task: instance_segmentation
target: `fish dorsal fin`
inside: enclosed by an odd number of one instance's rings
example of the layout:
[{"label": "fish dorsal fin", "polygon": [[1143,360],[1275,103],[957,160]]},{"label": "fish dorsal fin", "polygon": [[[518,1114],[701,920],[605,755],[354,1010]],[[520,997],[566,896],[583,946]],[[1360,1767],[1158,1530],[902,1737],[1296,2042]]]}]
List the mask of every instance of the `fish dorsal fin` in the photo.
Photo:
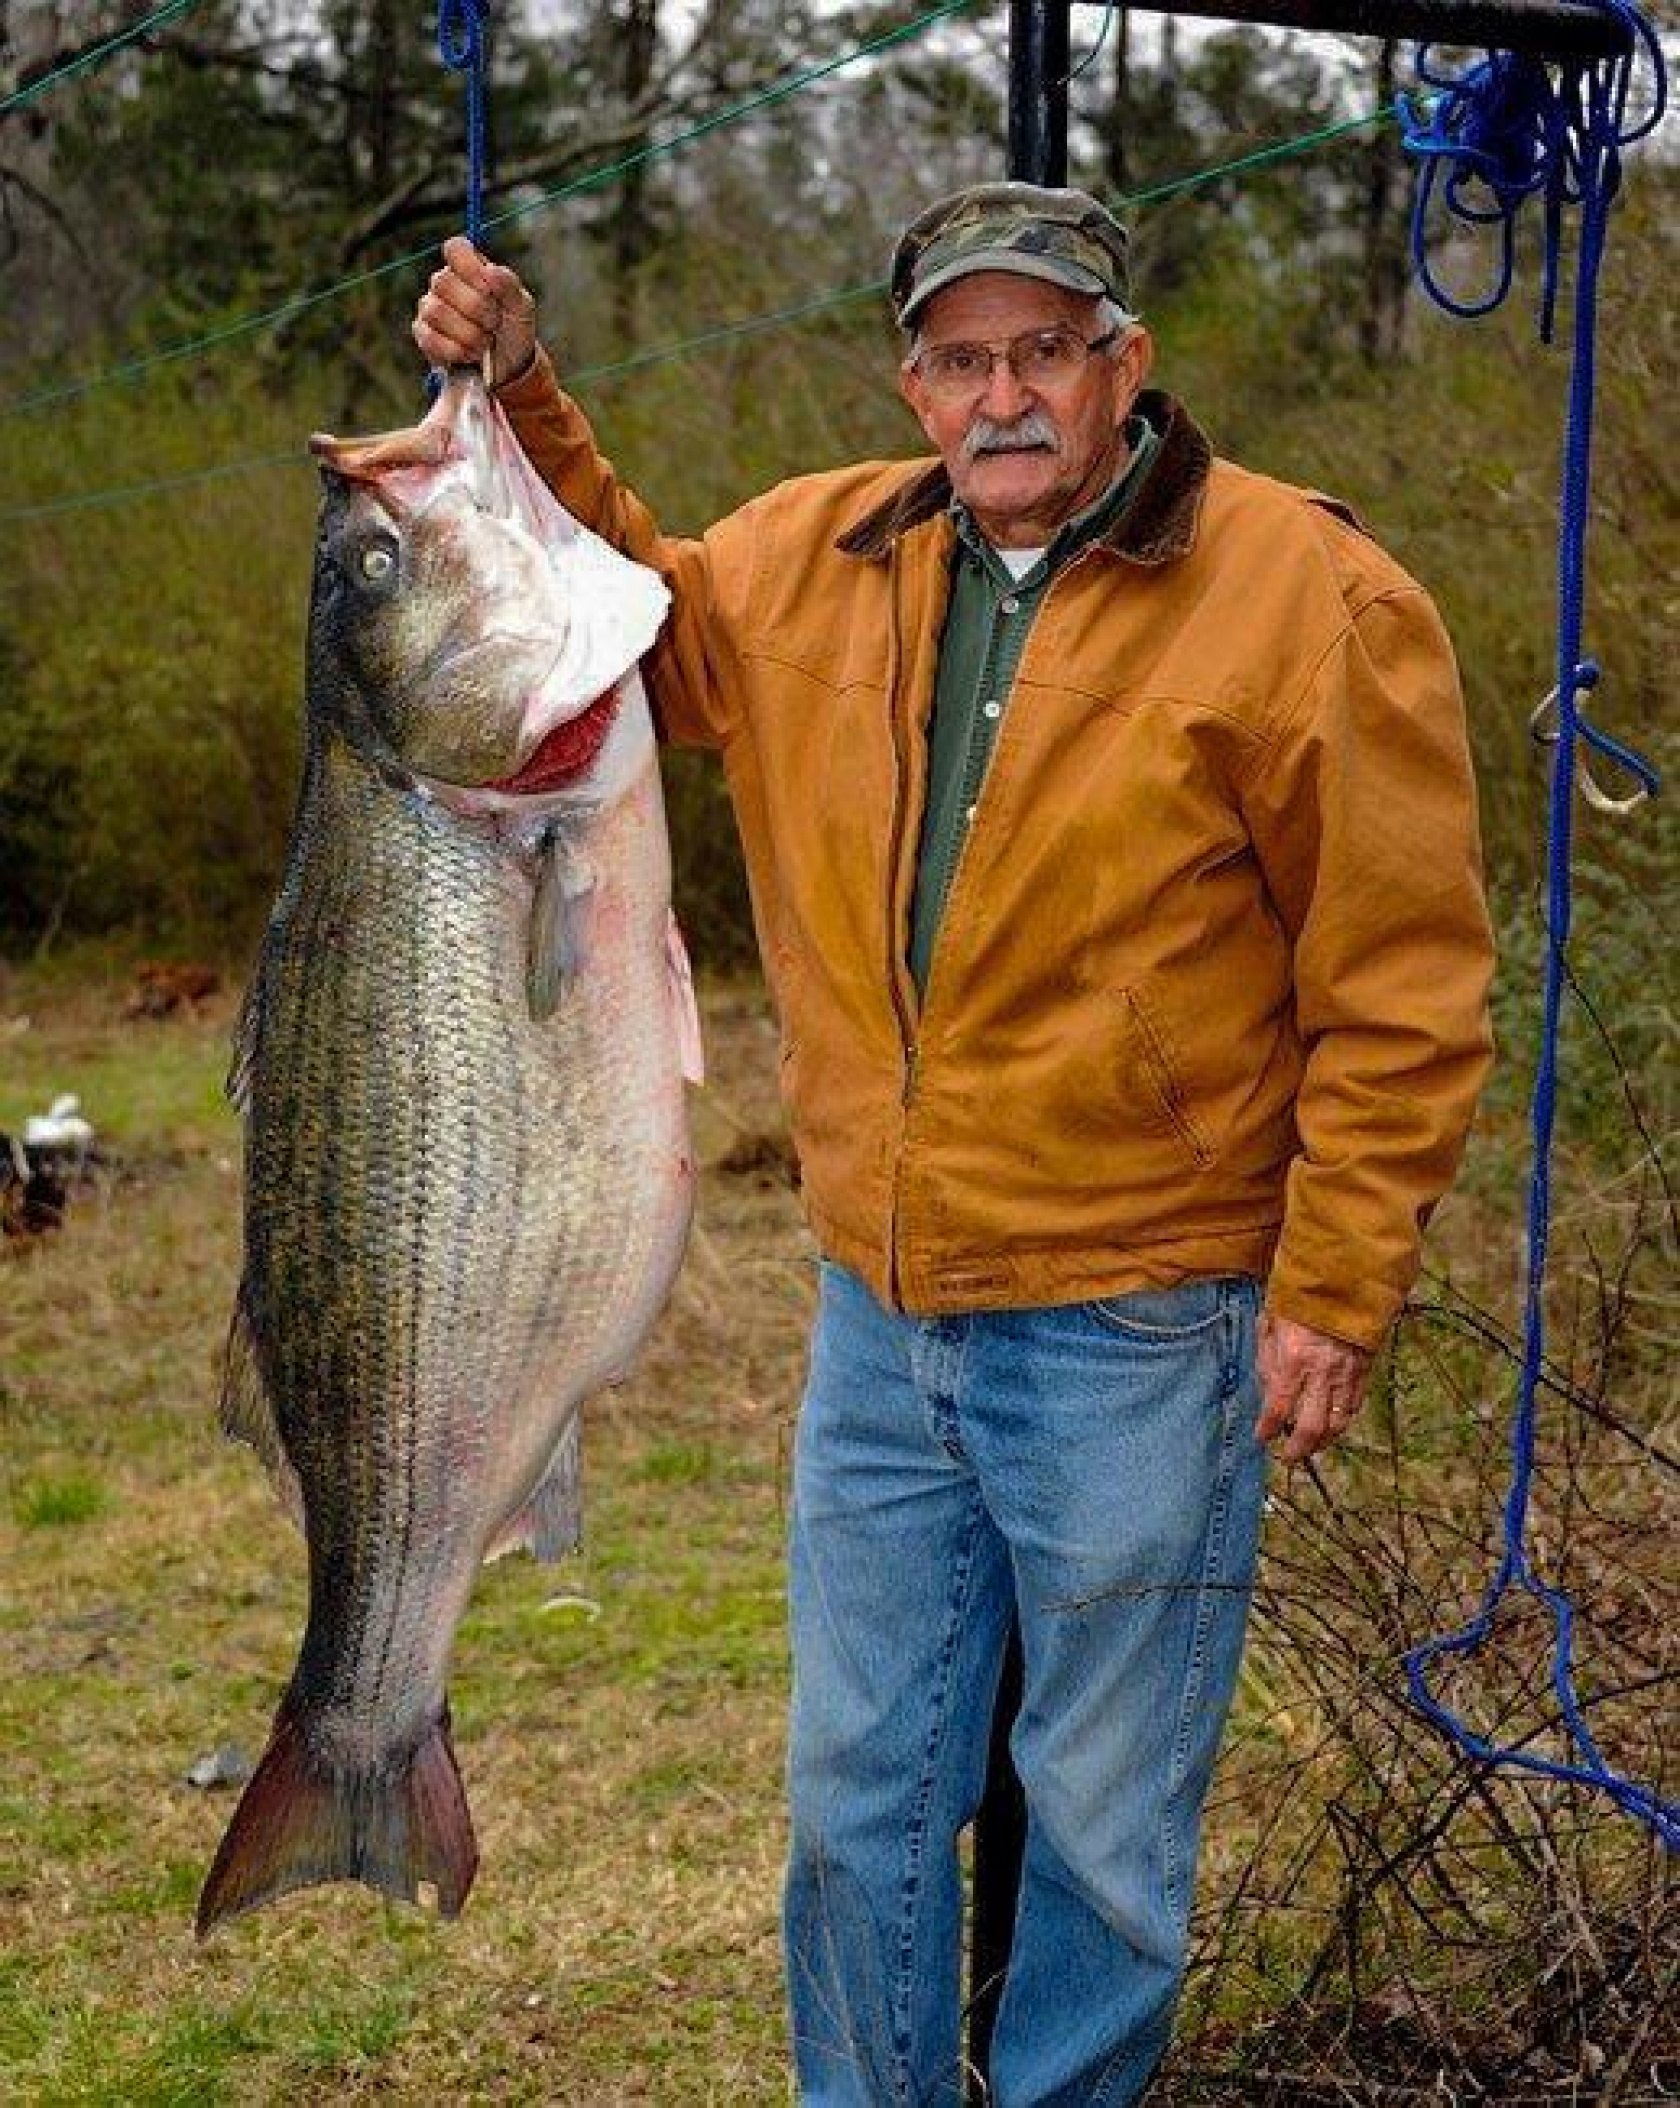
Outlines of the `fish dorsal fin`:
[{"label": "fish dorsal fin", "polygon": [[566,988],[582,969],[587,957],[588,920],[596,880],[592,866],[569,845],[560,822],[549,822],[537,848],[537,869],[528,930],[526,983],[529,1014],[539,1023],[555,1014]]},{"label": "fish dorsal fin", "polygon": [[257,1453],[268,1472],[282,1506],[301,1530],[304,1526],[303,1500],[298,1477],[285,1451],[268,1386],[263,1375],[255,1331],[242,1286],[230,1326],[225,1352],[219,1416],[224,1433],[231,1439],[244,1441]]},{"label": "fish dorsal fin", "polygon": [[549,1463],[530,1500],[492,1537],[484,1555],[487,1562],[519,1549],[529,1549],[540,1562],[553,1563],[580,1547],[582,1535],[581,1449],[581,1414],[575,1411],[568,1418]]}]

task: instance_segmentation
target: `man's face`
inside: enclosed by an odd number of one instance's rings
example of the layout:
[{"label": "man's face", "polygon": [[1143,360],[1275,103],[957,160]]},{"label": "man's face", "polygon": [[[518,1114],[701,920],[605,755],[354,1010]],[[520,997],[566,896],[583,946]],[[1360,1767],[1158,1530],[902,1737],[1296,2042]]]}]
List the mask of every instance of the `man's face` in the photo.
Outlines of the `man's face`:
[{"label": "man's face", "polygon": [[[1122,428],[1149,369],[1153,347],[1140,325],[1126,340],[1088,359],[1071,381],[1035,387],[1017,377],[1006,358],[996,357],[986,384],[959,398],[937,394],[913,364],[901,368],[900,389],[945,464],[955,493],[995,545],[1031,547],[1043,543],[1061,523],[1101,494],[1120,466],[1124,445]],[[1070,326],[1089,343],[1104,332],[1097,299],[1013,273],[984,272],[965,277],[933,296],[919,317],[918,344],[924,352],[942,344],[980,343],[997,353],[1006,341],[1037,331]]]}]

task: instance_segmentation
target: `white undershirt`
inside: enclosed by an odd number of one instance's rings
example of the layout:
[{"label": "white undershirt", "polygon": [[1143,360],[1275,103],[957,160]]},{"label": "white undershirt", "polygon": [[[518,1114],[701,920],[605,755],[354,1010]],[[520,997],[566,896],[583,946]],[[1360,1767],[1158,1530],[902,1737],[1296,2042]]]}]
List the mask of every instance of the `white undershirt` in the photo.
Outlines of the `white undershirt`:
[{"label": "white undershirt", "polygon": [[996,553],[1015,580],[1019,581],[1044,558],[1048,545],[1030,549],[1020,548],[999,548],[993,545]]}]

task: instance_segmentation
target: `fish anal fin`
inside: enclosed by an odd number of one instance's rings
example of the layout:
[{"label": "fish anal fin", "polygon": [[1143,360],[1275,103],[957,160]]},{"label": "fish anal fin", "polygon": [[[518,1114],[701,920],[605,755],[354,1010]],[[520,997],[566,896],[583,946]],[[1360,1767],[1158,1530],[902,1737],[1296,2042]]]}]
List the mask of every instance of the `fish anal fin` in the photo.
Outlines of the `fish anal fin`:
[{"label": "fish anal fin", "polygon": [[268,1472],[282,1506],[301,1530],[305,1524],[300,1482],[284,1448],[267,1383],[263,1375],[254,1331],[242,1293],[236,1302],[225,1349],[219,1417],[224,1433],[231,1439],[243,1441],[255,1451]]},{"label": "fish anal fin", "polygon": [[268,1749],[241,1797],[205,1883],[195,1920],[200,1938],[227,1919],[255,1909],[290,1891],[351,1879],[398,1900],[417,1902],[421,1882],[433,1884],[441,1916],[457,1917],[476,1873],[478,1847],[450,1738],[447,1707],[403,1763],[360,1771],[337,1770],[312,1753],[289,1701],[280,1708]]},{"label": "fish anal fin", "polygon": [[580,1548],[582,1538],[581,1415],[574,1412],[560,1438],[550,1461],[530,1500],[511,1517],[492,1538],[484,1554],[487,1561],[526,1548],[542,1563],[554,1563]]}]

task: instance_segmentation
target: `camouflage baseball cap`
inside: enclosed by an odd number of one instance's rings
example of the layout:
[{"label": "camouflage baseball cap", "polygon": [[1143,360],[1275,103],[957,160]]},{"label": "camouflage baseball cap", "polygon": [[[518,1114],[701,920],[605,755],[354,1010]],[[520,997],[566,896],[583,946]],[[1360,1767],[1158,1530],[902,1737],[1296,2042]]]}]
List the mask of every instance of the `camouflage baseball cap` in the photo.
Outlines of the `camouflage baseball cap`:
[{"label": "camouflage baseball cap", "polygon": [[930,295],[962,277],[981,271],[1003,271],[1047,281],[1084,293],[1108,296],[1129,312],[1128,232],[1098,200],[1080,191],[1007,181],[971,186],[935,202],[909,225],[895,248],[891,271],[891,296],[898,322],[907,327]]}]

